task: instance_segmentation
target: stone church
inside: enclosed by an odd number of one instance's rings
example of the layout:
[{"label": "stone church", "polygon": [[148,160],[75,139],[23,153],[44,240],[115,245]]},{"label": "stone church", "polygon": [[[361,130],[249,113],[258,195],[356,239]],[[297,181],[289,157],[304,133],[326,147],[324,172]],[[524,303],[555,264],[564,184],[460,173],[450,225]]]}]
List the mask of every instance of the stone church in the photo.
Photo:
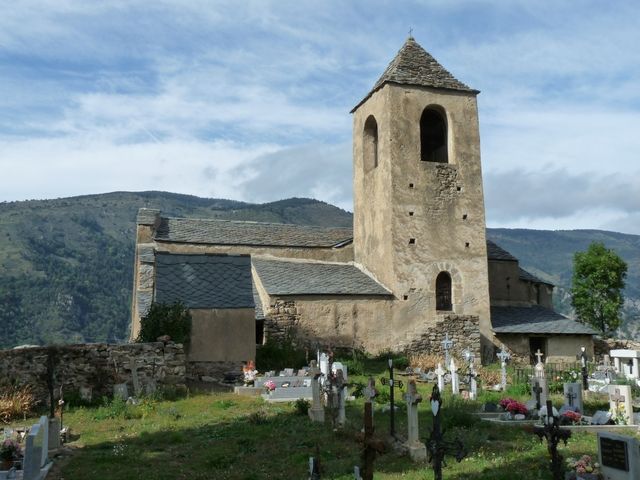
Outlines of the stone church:
[{"label": "stone church", "polygon": [[528,362],[532,352],[541,349],[547,361],[574,361],[581,345],[593,353],[592,329],[552,311],[552,285],[521,269],[516,258],[486,238],[477,102],[478,92],[458,80],[410,37],[373,87],[353,109],[354,215],[353,228],[327,228],[272,223],[165,217],[158,210],[141,209],[138,214],[132,313],[132,339],[138,334],[141,320],[152,302],[170,303],[181,300],[192,310],[193,324],[188,358],[201,374],[235,367],[240,361],[254,358],[256,347],[268,339],[292,335],[300,345],[359,348],[371,352],[394,351],[439,353],[447,333],[458,353],[469,347],[485,363],[494,361],[494,350],[504,345],[516,359]]}]

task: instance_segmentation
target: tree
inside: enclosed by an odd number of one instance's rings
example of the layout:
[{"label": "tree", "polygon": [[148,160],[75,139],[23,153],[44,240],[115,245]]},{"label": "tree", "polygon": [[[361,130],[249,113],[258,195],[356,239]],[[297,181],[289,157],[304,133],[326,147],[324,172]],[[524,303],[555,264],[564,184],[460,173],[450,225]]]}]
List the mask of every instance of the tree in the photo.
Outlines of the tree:
[{"label": "tree", "polygon": [[177,343],[189,343],[191,327],[191,314],[184,304],[180,303],[176,303],[169,305],[157,303],[153,303],[151,306],[147,315],[141,319],[141,330],[136,342],[155,342],[159,336],[167,335]]},{"label": "tree", "polygon": [[576,252],[574,256],[574,268],[571,293],[572,297],[572,304],[579,318],[603,333],[605,336],[619,327],[621,323],[619,312],[623,304],[622,291],[625,286],[625,279],[627,271],[627,265],[614,251],[606,248],[603,243],[593,242],[585,252]]}]

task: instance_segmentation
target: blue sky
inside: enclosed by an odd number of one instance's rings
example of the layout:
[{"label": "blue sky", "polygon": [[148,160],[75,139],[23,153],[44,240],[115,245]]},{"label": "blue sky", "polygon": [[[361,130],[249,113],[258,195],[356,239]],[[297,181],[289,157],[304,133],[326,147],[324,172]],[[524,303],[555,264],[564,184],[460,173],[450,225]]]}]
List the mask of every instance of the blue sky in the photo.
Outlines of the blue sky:
[{"label": "blue sky", "polygon": [[118,190],[164,190],[203,196],[263,202],[293,196],[315,197],[351,210],[351,117],[348,111],[367,93],[413,29],[414,38],[458,78],[478,90],[487,226],[560,229],[597,228],[640,234],[640,27],[640,2],[491,0],[355,1],[123,1],[27,0],[3,5],[0,26],[0,201],[61,197]]}]

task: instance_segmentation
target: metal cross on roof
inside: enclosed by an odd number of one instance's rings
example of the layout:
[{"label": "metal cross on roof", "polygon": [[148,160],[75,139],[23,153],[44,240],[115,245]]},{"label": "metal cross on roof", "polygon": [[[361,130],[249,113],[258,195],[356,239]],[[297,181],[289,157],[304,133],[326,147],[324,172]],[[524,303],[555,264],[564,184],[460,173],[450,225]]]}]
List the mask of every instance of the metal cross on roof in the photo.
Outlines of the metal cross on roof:
[{"label": "metal cross on roof", "polygon": [[536,353],[534,354],[538,359],[538,363],[542,363],[541,361],[541,357],[545,355],[538,349]]}]

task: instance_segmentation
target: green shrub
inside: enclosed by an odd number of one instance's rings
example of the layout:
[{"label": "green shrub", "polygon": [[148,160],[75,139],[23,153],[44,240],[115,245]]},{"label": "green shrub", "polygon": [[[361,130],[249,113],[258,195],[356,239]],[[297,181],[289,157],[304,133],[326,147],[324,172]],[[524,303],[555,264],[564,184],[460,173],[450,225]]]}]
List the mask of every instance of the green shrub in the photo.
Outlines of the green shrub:
[{"label": "green shrub", "polygon": [[256,351],[256,368],[263,372],[270,370],[279,370],[285,368],[292,368],[297,369],[301,368],[307,363],[305,350],[297,347],[294,342],[294,335],[290,330],[282,340],[276,339],[267,339],[266,343],[258,347]]},{"label": "green shrub", "polygon": [[191,314],[184,304],[179,302],[171,305],[156,303],[152,304],[147,315],[141,319],[141,329],[136,342],[155,342],[159,336],[168,335],[175,343],[188,343],[190,337],[191,325]]},{"label": "green shrub", "polygon": [[127,420],[134,419],[138,419],[143,417],[145,412],[136,406],[127,404],[126,401],[119,397],[115,397],[111,400],[104,396],[102,400],[103,404],[99,408],[95,410],[94,417],[93,415],[94,420],[102,420],[122,418]]},{"label": "green shrub", "polygon": [[310,407],[310,402],[304,399],[300,398],[295,401],[294,405],[296,413],[297,414],[302,416],[306,416]]}]

